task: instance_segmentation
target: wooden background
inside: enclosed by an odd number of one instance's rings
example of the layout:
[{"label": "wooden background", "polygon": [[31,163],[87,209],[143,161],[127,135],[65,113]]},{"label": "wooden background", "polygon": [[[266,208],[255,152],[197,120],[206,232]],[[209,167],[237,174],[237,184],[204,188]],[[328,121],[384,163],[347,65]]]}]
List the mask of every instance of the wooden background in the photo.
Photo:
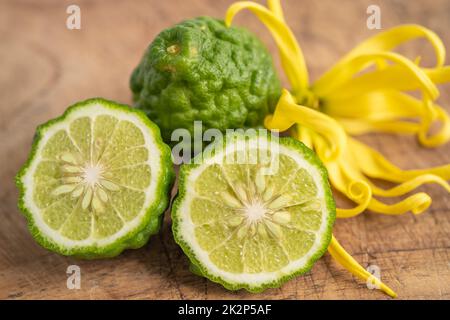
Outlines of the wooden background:
[{"label": "wooden background", "polygon": [[[104,298],[123,299],[254,299],[386,299],[385,294],[369,289],[334,262],[327,253],[309,273],[289,282],[279,289],[268,290],[261,294],[251,294],[242,291],[234,293],[189,272],[187,260],[172,238],[168,214],[161,233],[153,237],[146,246],[138,250],[128,251],[114,259],[98,261],[79,261],[51,253],[38,246],[28,233],[25,221],[16,208],[17,192],[13,182],[14,176],[27,157],[35,126],[60,114],[71,103],[94,96],[100,96],[126,103],[132,103],[127,79],[150,41],[163,29],[183,19],[201,15],[222,17],[231,1],[144,0],[138,1],[118,1],[0,0],[0,298],[15,299],[43,298],[58,299]],[[349,252],[365,266],[372,264],[380,266],[382,279],[396,291],[401,299],[450,299],[450,196],[438,186],[429,185],[421,188],[433,197],[434,202],[427,212],[419,216],[409,214],[399,217],[382,216],[370,213],[351,219],[337,221],[334,233]],[[385,0],[305,1],[285,0],[284,5],[288,22],[303,46],[311,74],[314,79],[357,43],[376,32],[366,29],[366,7],[372,3],[381,6],[383,29],[403,23],[419,23],[436,31],[450,47],[450,0]],[[382,151],[395,163],[404,168],[426,167],[450,162],[450,144],[435,150],[426,150],[419,147],[413,138],[396,137],[385,135],[370,135],[362,139]],[[242,13],[235,23],[248,26],[260,36],[275,54],[275,48],[270,36],[254,17]],[[71,30],[65,28],[66,7],[75,1],[82,9],[82,30]],[[80,265],[82,274],[81,290],[66,289],[66,268],[73,264]],[[431,51],[419,41],[401,49],[412,57],[420,54],[427,65],[433,63]],[[442,86],[441,104],[450,110],[450,85]]]}]

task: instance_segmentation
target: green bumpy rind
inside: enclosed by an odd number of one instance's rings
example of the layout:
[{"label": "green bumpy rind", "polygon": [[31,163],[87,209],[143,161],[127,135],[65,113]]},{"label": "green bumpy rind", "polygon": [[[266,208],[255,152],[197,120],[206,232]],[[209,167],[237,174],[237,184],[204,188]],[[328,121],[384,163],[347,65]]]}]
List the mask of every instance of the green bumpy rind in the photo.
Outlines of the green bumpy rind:
[{"label": "green bumpy rind", "polygon": [[[190,261],[190,265],[189,270],[196,275],[205,277],[212,281],[220,284],[227,289],[232,291],[244,289],[252,293],[258,293],[270,288],[278,288],[288,281],[309,271],[317,260],[321,258],[326,251],[331,240],[333,226],[336,216],[336,208],[330,185],[328,179],[328,172],[320,160],[314,152],[300,141],[289,137],[279,137],[279,143],[302,154],[305,160],[316,167],[319,171],[322,178],[322,184],[324,189],[326,205],[329,213],[327,224],[327,229],[320,248],[309,260],[304,267],[282,277],[275,281],[264,283],[258,286],[253,286],[246,283],[230,283],[210,273],[208,269],[202,264],[188,244],[184,240],[179,229],[180,212],[180,207],[184,200],[188,188],[187,179],[191,171],[199,166],[196,162],[194,157],[192,163],[182,165],[179,172],[178,192],[173,202],[171,211],[172,223],[172,230],[174,235],[174,239],[188,257]],[[220,143],[226,146],[228,139],[245,139],[245,136],[241,134],[233,134],[225,137],[223,141],[218,141],[210,145],[205,149],[203,154],[207,154],[212,157],[219,148],[215,149],[216,143]],[[268,139],[271,139],[269,134]],[[201,157],[201,154],[196,156]]]},{"label": "green bumpy rind", "polygon": [[[162,141],[159,128],[142,112],[127,105],[121,104],[101,98],[94,98],[79,102],[71,106],[60,116],[38,126],[33,141],[30,155],[16,176],[15,181],[19,191],[18,207],[27,219],[29,231],[35,240],[43,247],[51,251],[67,256],[73,256],[77,258],[86,259],[110,258],[116,256],[126,249],[136,249],[141,247],[147,243],[150,236],[159,232],[165,211],[169,205],[171,189],[173,185],[175,177],[171,157],[171,149]],[[161,152],[161,176],[158,182],[156,199],[159,199],[152,204],[147,210],[145,216],[140,224],[136,228],[114,242],[106,246],[89,246],[69,248],[64,247],[48,237],[35,225],[34,219],[32,214],[25,204],[24,197],[27,186],[22,182],[22,178],[36,156],[37,147],[42,138],[42,134],[45,129],[57,123],[64,121],[69,114],[78,109],[94,103],[100,104],[104,107],[122,112],[131,113],[135,115],[149,128],[152,133],[157,146]]]},{"label": "green bumpy rind", "polygon": [[273,112],[281,92],[281,86],[275,70],[271,56],[262,42],[246,29],[234,27],[226,27],[223,21],[207,17],[201,17],[185,21],[161,32],[149,46],[140,63],[133,72],[130,81],[135,106],[145,111],[150,118],[160,127],[164,141],[170,144],[175,144],[171,140],[171,134],[174,129],[183,128],[189,130],[192,136],[195,121],[202,121],[203,130],[214,128],[223,131],[230,128],[256,127],[261,125],[266,114]]}]

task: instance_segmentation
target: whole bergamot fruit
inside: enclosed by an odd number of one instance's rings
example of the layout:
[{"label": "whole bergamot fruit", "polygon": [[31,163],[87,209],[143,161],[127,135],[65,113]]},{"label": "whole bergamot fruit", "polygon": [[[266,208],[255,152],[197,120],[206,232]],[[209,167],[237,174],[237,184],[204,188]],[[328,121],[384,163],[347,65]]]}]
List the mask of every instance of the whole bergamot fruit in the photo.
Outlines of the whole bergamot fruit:
[{"label": "whole bergamot fruit", "polygon": [[228,128],[256,127],[261,125],[266,114],[273,111],[281,91],[280,82],[276,74],[271,56],[261,41],[246,29],[226,26],[223,21],[207,17],[201,17],[185,21],[161,32],[150,45],[131,77],[130,84],[135,105],[146,112],[149,117],[160,127],[163,139],[170,144],[172,131],[178,128],[184,128],[193,133],[194,121],[202,121],[203,129],[214,128],[223,131]]}]

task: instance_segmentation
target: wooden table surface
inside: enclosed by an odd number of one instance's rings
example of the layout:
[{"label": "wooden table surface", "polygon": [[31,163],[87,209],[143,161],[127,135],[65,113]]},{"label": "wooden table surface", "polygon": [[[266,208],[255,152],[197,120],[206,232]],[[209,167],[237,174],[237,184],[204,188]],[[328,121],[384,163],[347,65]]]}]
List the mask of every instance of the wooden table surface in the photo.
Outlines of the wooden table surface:
[{"label": "wooden table surface", "polygon": [[[81,261],[48,252],[35,243],[27,230],[25,221],[16,207],[18,193],[13,182],[14,176],[27,157],[35,128],[39,124],[62,113],[67,106],[79,100],[99,96],[131,104],[131,95],[128,86],[129,75],[149,43],[161,30],[183,19],[201,15],[222,17],[231,1],[202,0],[76,1],[81,9],[81,30],[68,30],[65,25],[68,2],[56,0],[0,0],[0,266],[0,298],[7,299],[96,299],[101,298],[126,299],[387,299],[381,292],[369,289],[332,260],[328,254],[318,261],[310,272],[287,283],[279,289],[271,289],[257,295],[241,291],[232,293],[215,284],[189,273],[187,259],[173,241],[168,214],[160,234],[153,237],[145,247],[125,252],[117,258],[97,261]],[[355,218],[337,221],[334,233],[341,243],[363,266],[376,265],[380,267],[382,279],[396,291],[401,299],[450,299],[450,197],[441,187],[429,185],[420,188],[431,195],[434,201],[426,213],[415,217],[411,214],[395,217],[367,213]],[[284,4],[288,22],[303,46],[312,77],[316,78],[358,42],[377,32],[366,28],[366,10],[369,4],[378,4],[381,8],[383,29],[403,23],[418,23],[435,30],[450,47],[450,0],[404,0],[390,1],[386,0],[304,1],[286,0]],[[383,135],[369,135],[361,139],[382,151],[396,164],[404,168],[421,168],[450,162],[450,143],[435,150],[426,150],[419,147],[414,138]],[[275,55],[275,46],[268,33],[256,19],[247,14],[241,14],[235,22],[253,29],[265,42]],[[419,41],[401,48],[411,56],[421,55],[425,64],[433,64],[432,50]],[[68,290],[66,268],[74,264],[81,267],[81,290]],[[440,104],[450,110],[450,85],[441,86]]]}]

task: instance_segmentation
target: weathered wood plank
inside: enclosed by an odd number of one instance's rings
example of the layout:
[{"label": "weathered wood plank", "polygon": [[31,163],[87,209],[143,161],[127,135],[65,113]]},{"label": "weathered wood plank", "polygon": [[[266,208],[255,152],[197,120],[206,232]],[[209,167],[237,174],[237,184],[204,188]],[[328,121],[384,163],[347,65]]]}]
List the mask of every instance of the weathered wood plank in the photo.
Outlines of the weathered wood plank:
[{"label": "weathered wood plank", "polygon": [[[27,232],[24,219],[16,208],[17,191],[12,178],[26,158],[36,125],[63,112],[64,108],[78,100],[99,96],[127,103],[132,102],[127,79],[149,42],[161,30],[180,20],[199,15],[222,17],[231,1],[183,0],[159,1],[79,1],[82,12],[82,29],[76,32],[65,29],[66,8],[70,1],[43,0],[38,2],[3,0],[0,4],[0,97],[0,217],[0,298],[20,299],[37,298],[62,299],[99,298],[128,299],[186,298],[195,299],[386,299],[382,293],[366,289],[364,284],[354,279],[327,255],[316,264],[311,272],[288,283],[279,289],[272,289],[257,295],[244,292],[231,293],[216,285],[189,273],[187,260],[172,239],[168,216],[161,234],[152,238],[148,245],[141,249],[126,252],[117,258],[99,261],[79,261],[50,253],[39,247]],[[450,200],[447,193],[438,187],[429,185],[420,188],[432,195],[434,202],[428,212],[419,216],[386,217],[371,213],[352,219],[337,221],[335,234],[344,246],[365,266],[372,264],[380,267],[382,278],[404,299],[450,299]],[[289,0],[285,2],[287,20],[300,40],[313,78],[317,77],[358,42],[375,33],[366,28],[366,7],[374,1]],[[430,27],[441,36],[445,44],[450,45],[450,0],[390,1],[376,1],[381,6],[383,28],[413,22]],[[404,168],[422,167],[450,162],[450,145],[431,151],[420,148],[413,139],[383,135],[363,136],[364,141],[380,149],[395,163]],[[242,13],[235,23],[245,24],[261,37],[276,56],[276,49],[267,31],[250,14]],[[74,263],[81,267],[82,281],[81,290],[67,290],[66,285],[66,267]],[[427,65],[433,64],[432,50],[418,42],[401,48],[411,56],[421,55]],[[441,104],[450,110],[450,85],[442,86]]]}]

